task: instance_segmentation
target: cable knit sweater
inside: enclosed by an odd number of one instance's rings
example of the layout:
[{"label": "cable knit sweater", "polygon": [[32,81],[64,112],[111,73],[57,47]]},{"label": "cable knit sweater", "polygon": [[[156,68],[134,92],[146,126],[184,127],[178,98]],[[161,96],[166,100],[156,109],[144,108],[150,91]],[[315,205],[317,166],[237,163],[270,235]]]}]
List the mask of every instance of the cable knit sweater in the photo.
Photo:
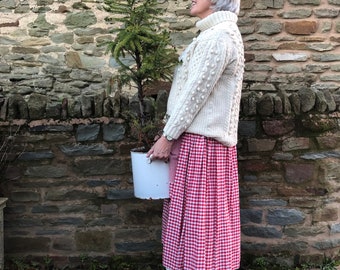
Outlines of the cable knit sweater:
[{"label": "cable knit sweater", "polygon": [[167,110],[167,120],[164,130],[164,134],[176,139],[184,132],[199,134],[216,139],[223,144],[227,146],[234,146],[237,142],[237,135],[240,101],[244,68],[244,63],[243,42],[236,23],[238,18],[234,13],[227,11],[218,11],[197,22],[196,26],[201,32],[186,49],[182,54],[180,58],[180,64],[175,73],[173,82],[168,101]]}]

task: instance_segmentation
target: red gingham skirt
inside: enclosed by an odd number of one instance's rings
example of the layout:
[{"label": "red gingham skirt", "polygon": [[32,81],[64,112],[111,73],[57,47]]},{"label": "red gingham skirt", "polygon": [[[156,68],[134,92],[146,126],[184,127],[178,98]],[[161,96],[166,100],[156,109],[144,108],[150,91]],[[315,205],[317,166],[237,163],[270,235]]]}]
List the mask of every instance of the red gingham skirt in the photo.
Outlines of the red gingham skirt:
[{"label": "red gingham skirt", "polygon": [[[163,264],[167,269],[176,270],[234,270],[239,268],[240,258],[240,224],[239,201],[238,173],[236,147],[227,147],[213,139],[198,135],[185,133],[180,140],[180,147],[174,179],[170,186],[170,199],[164,200],[162,237],[163,249]],[[176,159],[176,153],[172,153],[170,164]]]}]

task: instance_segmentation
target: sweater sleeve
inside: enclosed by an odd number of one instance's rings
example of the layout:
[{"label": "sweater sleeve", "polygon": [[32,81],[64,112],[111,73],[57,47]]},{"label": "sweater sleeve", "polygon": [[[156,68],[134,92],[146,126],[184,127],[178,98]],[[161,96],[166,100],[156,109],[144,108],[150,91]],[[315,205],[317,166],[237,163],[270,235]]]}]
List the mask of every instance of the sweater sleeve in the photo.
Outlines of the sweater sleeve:
[{"label": "sweater sleeve", "polygon": [[[197,114],[204,105],[209,96],[212,92],[216,83],[225,69],[230,57],[230,47],[227,40],[228,38],[223,34],[221,38],[203,39],[198,41],[191,54],[187,55],[183,62],[182,73],[188,73],[186,74],[178,74],[180,83],[177,87],[178,96],[176,98],[176,104],[173,104],[173,108],[164,129],[164,133],[172,138],[177,139],[191,124]],[[186,78],[185,82],[183,78]]]}]

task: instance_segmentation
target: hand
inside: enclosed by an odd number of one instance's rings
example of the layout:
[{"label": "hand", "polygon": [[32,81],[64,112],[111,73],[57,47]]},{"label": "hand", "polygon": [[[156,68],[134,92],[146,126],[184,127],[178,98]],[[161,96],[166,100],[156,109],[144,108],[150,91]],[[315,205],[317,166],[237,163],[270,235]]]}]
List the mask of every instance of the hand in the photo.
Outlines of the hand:
[{"label": "hand", "polygon": [[167,162],[169,159],[173,141],[169,141],[163,136],[161,136],[147,153],[147,157],[151,159],[149,160],[157,160],[155,159],[163,160]]}]

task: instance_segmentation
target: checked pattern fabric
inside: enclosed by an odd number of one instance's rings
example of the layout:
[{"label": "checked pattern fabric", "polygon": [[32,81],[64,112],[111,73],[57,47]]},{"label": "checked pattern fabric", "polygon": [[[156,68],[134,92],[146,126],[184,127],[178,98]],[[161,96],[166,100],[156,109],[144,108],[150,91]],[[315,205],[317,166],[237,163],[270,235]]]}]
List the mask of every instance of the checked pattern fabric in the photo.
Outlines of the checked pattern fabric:
[{"label": "checked pattern fabric", "polygon": [[240,256],[240,222],[238,172],[236,147],[227,147],[215,140],[199,135],[185,133],[182,137],[174,180],[170,184],[170,199],[164,200],[162,241],[163,245],[163,264],[167,269],[176,270],[234,270],[239,268]]}]

